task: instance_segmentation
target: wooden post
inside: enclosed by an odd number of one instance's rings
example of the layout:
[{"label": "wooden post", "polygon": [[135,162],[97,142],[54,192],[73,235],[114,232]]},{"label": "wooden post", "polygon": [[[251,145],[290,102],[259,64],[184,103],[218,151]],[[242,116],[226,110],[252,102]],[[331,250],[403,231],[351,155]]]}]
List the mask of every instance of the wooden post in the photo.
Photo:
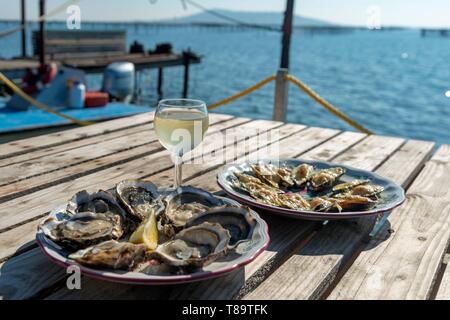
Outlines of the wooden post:
[{"label": "wooden post", "polygon": [[285,122],[286,118],[288,99],[288,83],[286,79],[286,75],[288,74],[288,69],[280,68],[277,72],[275,87],[275,98],[274,105],[273,120]]},{"label": "wooden post", "polygon": [[289,66],[289,62],[290,42],[292,30],[293,18],[294,4],[294,0],[287,0],[285,13],[283,25],[282,48],[280,64],[280,68],[277,73],[277,77],[275,87],[275,100],[274,105],[273,120],[286,122],[286,116],[288,101],[288,83],[285,78],[288,73]]},{"label": "wooden post", "polygon": [[27,53],[26,34],[27,29],[26,28],[26,5],[25,0],[21,0],[21,24],[22,28],[21,33],[21,39],[22,53],[22,57],[26,57]]},{"label": "wooden post", "polygon": [[183,51],[184,72],[183,92],[182,96],[183,98],[187,98],[188,97],[188,93],[189,73],[190,55],[190,51],[189,50],[187,51]]},{"label": "wooden post", "polygon": [[[39,32],[39,53],[40,55],[39,60],[41,65],[46,63],[45,62],[45,31],[44,29],[45,25],[45,21],[46,20],[42,19],[39,24],[40,27]],[[41,17],[46,14],[45,13],[45,0],[39,0],[39,16]]]},{"label": "wooden post", "polygon": [[292,29],[293,20],[294,0],[287,0],[286,10],[285,12],[283,26],[282,49],[281,57],[280,68],[284,68],[289,69],[289,58],[290,44]]},{"label": "wooden post", "polygon": [[163,68],[158,68],[158,77],[157,88],[157,92],[160,100],[162,98],[163,94],[162,88],[163,82]]}]

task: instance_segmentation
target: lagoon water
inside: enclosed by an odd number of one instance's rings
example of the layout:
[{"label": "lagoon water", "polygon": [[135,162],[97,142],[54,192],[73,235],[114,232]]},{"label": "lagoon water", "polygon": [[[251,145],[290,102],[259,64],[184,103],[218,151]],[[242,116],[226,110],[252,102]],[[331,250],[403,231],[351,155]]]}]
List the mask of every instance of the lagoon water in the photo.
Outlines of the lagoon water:
[{"label": "lagoon water", "polygon": [[[392,135],[415,139],[433,140],[439,143],[450,143],[450,37],[429,36],[422,39],[419,30],[400,30],[396,31],[356,31],[338,34],[311,34],[297,31],[293,35],[292,41],[290,73],[298,77],[336,106],[377,134]],[[156,43],[171,42],[177,52],[187,48],[203,55],[202,63],[191,68],[190,97],[204,100],[208,103],[213,103],[239,91],[276,72],[279,62],[281,35],[273,32],[259,31],[236,31],[200,28],[152,28],[140,25],[82,24],[83,29],[127,29],[128,43],[137,40],[145,45],[146,49],[153,49]],[[318,105],[292,85],[289,91],[289,122],[347,130],[352,129]],[[274,86],[271,84],[249,96],[219,108],[216,112],[263,119],[272,119]],[[166,69],[164,83],[164,97],[177,97],[181,95],[183,68]],[[19,34],[0,39],[0,57],[10,57],[20,54]],[[157,100],[156,89],[156,70],[140,75],[143,94],[153,102]],[[92,76],[88,83],[90,89],[99,89],[101,82],[101,76]],[[0,23],[0,31],[13,27],[14,23]],[[64,24],[50,23],[49,28],[61,29]]]}]

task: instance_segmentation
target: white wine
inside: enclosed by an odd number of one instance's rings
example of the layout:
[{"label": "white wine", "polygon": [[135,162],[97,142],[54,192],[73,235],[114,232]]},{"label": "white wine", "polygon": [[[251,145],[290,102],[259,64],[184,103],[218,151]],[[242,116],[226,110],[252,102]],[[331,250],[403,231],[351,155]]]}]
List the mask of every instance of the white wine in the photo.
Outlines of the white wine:
[{"label": "white wine", "polygon": [[198,110],[178,108],[169,109],[163,110],[155,115],[154,124],[155,131],[162,145],[171,152],[181,156],[193,149],[202,142],[208,128],[209,123],[207,114]]}]

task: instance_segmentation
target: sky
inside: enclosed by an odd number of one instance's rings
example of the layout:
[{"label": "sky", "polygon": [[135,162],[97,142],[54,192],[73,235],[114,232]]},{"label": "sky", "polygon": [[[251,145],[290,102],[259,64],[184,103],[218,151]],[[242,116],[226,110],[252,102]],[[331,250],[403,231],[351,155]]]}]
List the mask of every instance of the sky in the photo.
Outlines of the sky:
[{"label": "sky", "polygon": [[[450,27],[450,0],[296,0],[295,14],[347,25],[366,25],[368,18],[374,11],[378,14],[381,25],[390,26],[437,27]],[[77,3],[81,9],[81,20],[98,21],[151,21],[184,16],[198,13],[199,10],[187,4],[187,8],[183,8],[182,0],[81,0]],[[206,8],[217,8],[233,10],[254,11],[265,11],[280,12],[284,10],[285,0],[194,0]],[[0,19],[18,19],[20,15],[20,0],[0,0]],[[37,8],[38,0],[26,0],[28,10],[27,14],[30,19],[37,17],[38,12]],[[66,2],[66,0],[47,0],[47,11]],[[53,17],[60,20],[66,18],[68,14],[62,13]]]}]

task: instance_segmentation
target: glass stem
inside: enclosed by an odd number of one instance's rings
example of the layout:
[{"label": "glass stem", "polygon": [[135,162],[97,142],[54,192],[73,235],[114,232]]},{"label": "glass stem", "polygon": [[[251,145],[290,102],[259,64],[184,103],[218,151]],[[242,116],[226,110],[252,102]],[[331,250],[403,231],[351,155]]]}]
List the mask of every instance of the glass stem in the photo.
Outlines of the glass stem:
[{"label": "glass stem", "polygon": [[178,155],[175,155],[174,158],[175,177],[175,179],[174,188],[177,189],[182,186],[182,157]]}]

